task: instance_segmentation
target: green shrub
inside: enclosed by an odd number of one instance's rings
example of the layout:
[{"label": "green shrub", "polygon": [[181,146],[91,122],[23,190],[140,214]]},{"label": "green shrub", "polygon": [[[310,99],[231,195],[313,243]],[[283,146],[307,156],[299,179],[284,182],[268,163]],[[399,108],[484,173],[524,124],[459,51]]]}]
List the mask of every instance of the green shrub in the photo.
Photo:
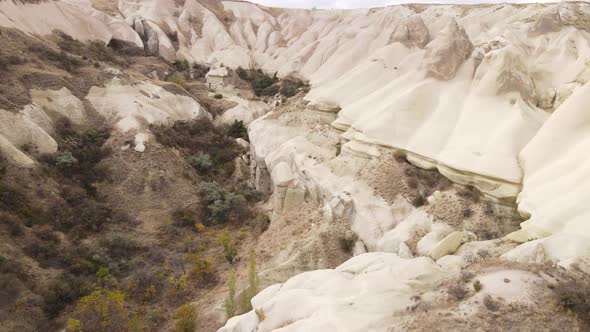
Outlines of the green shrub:
[{"label": "green shrub", "polygon": [[243,121],[241,120],[234,120],[234,121],[229,127],[227,133],[228,131],[228,136],[236,138],[241,138],[249,142],[249,138],[247,129]]},{"label": "green shrub", "polygon": [[18,65],[22,64],[26,62],[25,59],[22,58],[18,56],[14,55],[10,54],[12,55],[4,55],[0,56],[0,69],[5,70],[6,70],[11,66]]},{"label": "green shrub", "polygon": [[467,207],[463,209],[462,214],[464,218],[470,218],[474,213],[472,209],[468,207]]},{"label": "green shrub", "polygon": [[189,63],[186,59],[181,59],[183,60],[175,60],[173,64],[176,69],[177,70],[182,72],[187,70],[190,68],[190,64]]},{"label": "green shrub", "polygon": [[213,262],[211,257],[203,257],[199,254],[193,254],[188,256],[187,263],[191,265],[189,276],[194,280],[201,282],[209,282],[213,280],[215,272],[213,268]]},{"label": "green shrub", "polygon": [[453,284],[447,288],[447,292],[449,295],[457,300],[461,301],[461,300],[465,299],[468,293],[465,289],[462,284]]},{"label": "green shrub", "polygon": [[49,318],[57,317],[62,310],[80,296],[83,289],[82,282],[80,279],[68,274],[62,274],[49,282],[39,291],[43,299],[43,309]]},{"label": "green shrub", "polygon": [[239,305],[240,313],[245,313],[253,309],[251,303],[252,298],[255,297],[258,292],[259,288],[259,279],[256,267],[256,257],[254,252],[252,251],[249,256],[248,273],[248,286],[240,295]]},{"label": "green shrub", "polygon": [[219,234],[218,233],[217,241],[223,248],[224,256],[229,263],[233,264],[234,260],[237,255],[236,241],[227,230],[225,230]]},{"label": "green shrub", "polygon": [[256,90],[258,96],[273,96],[279,93],[279,87],[276,85],[272,85],[270,86],[263,88],[265,89]]},{"label": "green shrub", "polygon": [[7,308],[15,303],[19,297],[24,287],[21,281],[16,278],[12,274],[0,273],[0,307]]},{"label": "green shrub", "polygon": [[84,131],[80,133],[76,131],[69,120],[62,118],[56,122],[56,131],[59,135],[60,151],[56,157],[49,155],[44,156],[42,159],[47,165],[56,167],[62,175],[79,183],[87,192],[93,198],[96,194],[96,189],[94,183],[106,180],[110,173],[107,165],[99,163],[111,154],[111,149],[102,147],[110,135],[106,128],[95,128]]},{"label": "green shrub", "polygon": [[111,38],[107,46],[112,49],[117,53],[124,56],[145,56],[145,50],[139,47],[135,44],[128,41],[121,40],[116,38]]},{"label": "green shrub", "polygon": [[199,152],[199,153],[188,158],[188,163],[193,167],[200,173],[202,174],[207,172],[211,170],[214,165],[213,161],[210,156],[209,154],[201,152]]},{"label": "green shrub", "polygon": [[224,306],[226,314],[226,317],[228,320],[233,317],[236,313],[237,309],[236,298],[235,299],[236,293],[236,276],[235,271],[231,270],[229,275],[228,284],[228,296],[224,302]]},{"label": "green shrub", "polygon": [[223,188],[216,182],[202,182],[199,187],[200,191],[200,195],[203,203],[207,205],[214,203],[216,201],[225,199],[225,192]]},{"label": "green shrub", "polygon": [[196,63],[194,63],[193,66],[193,75],[195,79],[201,79],[205,78],[210,69],[208,66]]},{"label": "green shrub", "polygon": [[248,81],[250,80],[250,76],[248,71],[241,67],[238,67],[236,70],[236,72],[239,78],[243,80]]},{"label": "green shrub", "polygon": [[194,305],[190,304],[184,304],[177,309],[174,315],[175,322],[174,324],[175,332],[194,332],[196,329],[196,325],[198,316],[197,311]]},{"label": "green shrub", "polygon": [[5,213],[0,213],[0,223],[4,225],[7,229],[8,230],[10,235],[15,237],[23,234],[24,230],[23,223],[21,219],[13,215]]},{"label": "green shrub", "polygon": [[473,289],[474,287],[475,292],[479,292],[482,288],[482,285],[480,281],[479,280],[475,280],[473,284]]},{"label": "green shrub", "polygon": [[141,246],[138,241],[134,239],[123,233],[117,232],[109,232],[101,237],[99,243],[101,247],[106,249],[111,257],[115,259],[128,259],[141,248]]},{"label": "green shrub", "polygon": [[235,193],[225,191],[220,185],[215,182],[203,182],[200,187],[201,203],[208,213],[208,220],[214,224],[222,224],[231,221],[239,220],[244,216],[247,209],[245,204],[246,200],[242,195]]},{"label": "green shrub", "polygon": [[129,331],[128,326],[130,316],[127,310],[126,301],[126,293],[118,290],[112,290],[100,288],[90,294],[80,299],[75,309],[71,318],[79,321],[84,331],[107,331],[118,332]]},{"label": "green shrub", "polygon": [[340,246],[342,250],[346,253],[350,254],[353,250],[355,245],[358,240],[358,235],[356,234],[352,234],[354,235],[344,236],[339,239]]},{"label": "green shrub", "polygon": [[289,98],[294,96],[298,93],[300,88],[305,88],[306,84],[299,80],[297,80],[292,78],[290,79],[285,79],[282,83],[280,90],[281,95],[282,95]]},{"label": "green shrub", "polygon": [[245,75],[239,68],[238,70],[238,74],[241,78],[247,76],[247,80],[250,82],[254,91],[257,96],[269,96],[274,95],[279,92],[279,87],[274,85],[278,80],[276,76],[271,77],[263,72],[259,69],[250,71],[249,75]]},{"label": "green shrub", "polygon": [[222,224],[228,221],[232,221],[240,220],[245,213],[246,209],[245,202],[246,204],[246,199],[242,195],[234,193],[226,193],[224,200],[218,200],[209,206],[210,217],[215,224]]},{"label": "green shrub", "polygon": [[426,203],[427,202],[423,195],[420,194],[414,198],[411,203],[412,203],[413,206],[418,207],[424,206]]},{"label": "green shrub", "polygon": [[178,148],[185,152],[187,156],[192,156],[196,155],[200,152],[208,154],[213,162],[212,174],[224,178],[233,173],[234,167],[234,159],[240,154],[240,149],[236,142],[223,131],[216,127],[209,120],[197,120],[188,122],[177,122],[172,127],[166,126],[151,127],[154,133],[158,142],[163,145]]},{"label": "green shrub", "polygon": [[187,207],[188,208],[183,208],[175,210],[172,215],[173,225],[177,227],[194,227],[198,220],[198,215],[195,210]]},{"label": "green shrub", "polygon": [[77,165],[78,164],[78,160],[74,157],[72,153],[68,151],[66,151],[59,154],[56,159],[56,165],[61,169],[70,169]]},{"label": "green shrub", "polygon": [[574,313],[587,324],[590,324],[590,287],[588,275],[583,275],[583,277],[569,278],[559,282],[553,288],[554,293],[558,296],[559,304],[565,309]]},{"label": "green shrub", "polygon": [[222,99],[223,97],[223,95],[221,94],[215,94],[214,97],[216,99]]}]

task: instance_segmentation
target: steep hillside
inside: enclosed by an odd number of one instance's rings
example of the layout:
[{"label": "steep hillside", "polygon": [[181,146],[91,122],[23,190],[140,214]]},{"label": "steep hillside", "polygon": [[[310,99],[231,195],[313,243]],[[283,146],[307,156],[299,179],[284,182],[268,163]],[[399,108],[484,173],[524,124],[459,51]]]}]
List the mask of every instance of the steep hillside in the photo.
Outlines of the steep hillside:
[{"label": "steep hillside", "polygon": [[[0,74],[0,148],[8,174],[2,180],[8,194],[28,198],[25,205],[3,200],[9,224],[24,224],[22,234],[56,246],[105,250],[98,238],[117,231],[145,243],[134,252],[150,247],[164,250],[164,261],[139,254],[141,264],[120,271],[118,261],[110,269],[121,284],[107,288],[95,274],[106,262],[98,262],[82,276],[95,287],[131,294],[127,319],[141,330],[322,331],[490,330],[587,330],[590,237],[587,181],[590,169],[584,156],[589,141],[587,108],[590,84],[590,5],[583,2],[516,5],[406,5],[354,10],[308,10],[269,8],[242,1],[192,0],[52,0],[48,1],[0,1]],[[21,281],[12,288],[44,296],[31,285],[69,267],[33,254],[8,227],[4,236],[11,244],[0,252],[12,268],[2,272]],[[64,228],[46,213],[63,203],[74,216],[80,205],[68,201],[67,190],[84,190],[83,204],[98,204],[135,222],[119,221],[78,237],[76,222]],[[148,273],[171,279],[155,292],[165,294],[146,304],[127,283],[140,282],[131,274],[144,264],[166,265],[162,271]],[[78,297],[95,293],[79,291],[55,312],[41,306],[38,322],[62,327],[67,316],[87,330],[94,321],[73,306]],[[190,288],[179,298],[168,294],[189,275],[184,264],[207,271],[213,264],[216,276]],[[181,227],[175,231],[161,221],[168,218]],[[11,324],[19,321],[13,314],[0,318]],[[51,226],[49,241],[40,225]],[[116,325],[111,330],[133,329],[128,325]],[[26,262],[20,270],[13,267],[14,261]],[[183,245],[168,244],[183,237]],[[239,241],[239,256],[231,251]],[[100,171],[109,164],[109,175]]]}]

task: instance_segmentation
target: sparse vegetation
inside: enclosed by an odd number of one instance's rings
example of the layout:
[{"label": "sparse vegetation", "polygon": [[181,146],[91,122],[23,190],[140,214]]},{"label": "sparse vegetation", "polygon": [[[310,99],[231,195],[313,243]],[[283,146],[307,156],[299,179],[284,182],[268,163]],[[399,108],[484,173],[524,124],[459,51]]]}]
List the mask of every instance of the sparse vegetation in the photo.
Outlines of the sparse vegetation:
[{"label": "sparse vegetation", "polygon": [[584,274],[581,276],[571,277],[558,283],[553,286],[552,290],[558,297],[560,305],[565,309],[573,313],[586,324],[590,325],[590,287],[588,275]]},{"label": "sparse vegetation", "polygon": [[239,78],[250,83],[257,97],[258,96],[273,96],[279,93],[285,97],[289,98],[294,96],[301,90],[308,91],[310,86],[302,81],[291,77],[283,80],[279,80],[276,72],[272,77],[265,73],[260,69],[255,69],[247,70],[241,67],[239,67],[236,71]]},{"label": "sparse vegetation", "polygon": [[256,265],[256,255],[252,251],[249,256],[248,267],[248,287],[240,293],[239,299],[236,299],[236,275],[234,271],[230,272],[228,283],[228,296],[224,302],[227,320],[238,314],[242,314],[252,310],[251,299],[259,292],[259,280]]},{"label": "sparse vegetation", "polygon": [[335,145],[336,151],[336,156],[339,156],[341,154],[342,148],[342,144],[341,142],[337,142]]},{"label": "sparse vegetation", "polygon": [[459,301],[465,299],[468,293],[467,291],[462,284],[452,284],[454,285],[450,285],[447,289],[447,292],[450,296]]},{"label": "sparse vegetation", "polygon": [[421,194],[418,194],[411,202],[413,206],[418,207],[425,205],[427,201],[426,200]]},{"label": "sparse vegetation", "polygon": [[258,308],[260,309],[255,309],[255,312],[259,321],[262,322],[266,319],[266,316],[264,311],[263,308]]},{"label": "sparse vegetation", "polygon": [[189,275],[192,280],[196,280],[198,282],[202,282],[207,283],[213,280],[215,272],[213,268],[213,261],[211,257],[203,257],[199,254],[193,254],[188,256],[187,263],[191,264],[191,269]]},{"label": "sparse vegetation", "polygon": [[479,280],[475,280],[473,283],[473,290],[474,288],[475,292],[479,292],[482,288],[482,285],[480,281]]},{"label": "sparse vegetation", "polygon": [[488,294],[487,296],[486,294],[483,300],[484,305],[488,310],[493,311],[498,311],[500,307],[501,304],[497,301],[495,300]]},{"label": "sparse vegetation", "polygon": [[463,209],[462,214],[464,218],[470,218],[474,213],[472,209],[468,207],[467,207]]},{"label": "sparse vegetation", "polygon": [[68,324],[68,327],[72,326],[79,327],[84,331],[115,331],[128,331],[128,324],[130,320],[129,314],[126,307],[126,294],[119,290],[112,290],[99,288],[88,295],[80,299]]},{"label": "sparse vegetation", "polygon": [[185,59],[180,59],[182,60],[178,60],[174,61],[173,65],[176,69],[177,70],[182,72],[187,70],[191,67],[190,66],[189,62]]},{"label": "sparse vegetation", "polygon": [[236,192],[227,192],[216,182],[205,182],[200,185],[201,204],[207,214],[207,219],[210,224],[222,224],[235,221],[240,220],[249,214],[249,210],[246,205],[246,200],[244,196]]},{"label": "sparse vegetation", "polygon": [[211,170],[214,165],[214,164],[209,154],[201,152],[198,152],[198,154],[189,157],[188,161],[191,166],[192,166],[201,174],[205,173]]},{"label": "sparse vegetation", "polygon": [[309,91],[309,86],[305,83],[303,81],[292,78],[288,78],[284,80],[283,79],[280,90],[280,94],[288,98],[295,96],[300,90],[305,91]]},{"label": "sparse vegetation", "polygon": [[[0,326],[11,328],[17,323],[19,331],[67,330],[72,331],[157,331],[175,326],[170,321],[180,319],[174,312],[184,303],[203,295],[216,284],[229,265],[215,240],[222,224],[230,223],[228,233],[235,243],[226,253],[237,265],[238,242],[267,228],[270,220],[246,203],[262,199],[261,195],[233,178],[234,161],[243,151],[232,136],[248,139],[244,123],[232,127],[216,128],[208,120],[177,123],[171,128],[152,126],[157,139],[168,151],[181,156],[193,168],[182,166],[178,180],[199,189],[201,182],[215,183],[216,188],[205,196],[218,197],[204,205],[195,197],[179,209],[182,201],[163,200],[160,214],[154,204],[154,215],[138,215],[135,210],[148,193],[155,202],[165,190],[153,184],[161,180],[173,182],[163,174],[143,178],[129,172],[137,166],[137,160],[128,160],[126,167],[108,169],[107,165],[119,163],[120,151],[110,151],[109,146],[120,146],[119,136],[110,138],[111,128],[104,126],[98,113],[85,101],[89,118],[84,124],[73,123],[64,118],[56,119],[56,112],[49,113],[54,129],[50,133],[58,143],[58,152],[40,156],[34,143],[17,146],[39,162],[37,168],[24,170],[12,167],[0,155],[0,230],[9,246],[0,257]],[[56,35],[43,40],[27,39],[17,57],[7,57],[0,51],[0,68],[10,75],[34,68],[22,76],[23,96],[30,88],[57,89],[65,87],[82,100],[91,86],[102,84],[112,76],[111,67],[120,70],[128,64],[125,58],[144,54],[144,50],[113,39],[107,47],[102,43],[82,43],[66,36]],[[175,73],[194,91],[197,84],[188,80],[207,74],[208,67],[179,63]],[[172,69],[170,64],[154,57],[139,60],[130,70],[161,73]],[[131,193],[139,197],[129,205],[123,196]],[[21,82],[8,78],[6,85]],[[15,99],[3,93],[12,103]]]},{"label": "sparse vegetation", "polygon": [[198,219],[197,212],[193,209],[188,207],[184,208],[177,209],[173,212],[172,217],[173,225],[177,227],[194,227]]},{"label": "sparse vegetation", "polygon": [[248,132],[246,127],[243,121],[239,120],[234,120],[234,121],[229,127],[227,131],[228,136],[235,138],[241,138],[247,141],[249,141]]},{"label": "sparse vegetation", "polygon": [[211,168],[212,175],[221,179],[231,175],[234,169],[234,165],[233,160],[240,154],[240,149],[233,139],[225,134],[223,130],[216,128],[209,120],[196,120],[189,122],[178,122],[171,126],[154,126],[152,129],[159,143],[165,146],[179,148],[187,157],[199,155],[199,153],[208,154],[213,164]]},{"label": "sparse vegetation", "polygon": [[223,97],[223,95],[218,93],[219,94],[215,94],[214,97],[216,99],[222,99]]},{"label": "sparse vegetation", "polygon": [[354,234],[341,237],[339,240],[340,246],[342,250],[346,253],[352,253],[353,250],[355,245],[358,240],[358,235],[354,233]]},{"label": "sparse vegetation", "polygon": [[226,230],[225,230],[218,234],[217,240],[218,244],[222,246],[223,250],[224,256],[229,263],[233,265],[235,259],[237,255],[236,241],[230,233]]},{"label": "sparse vegetation", "polygon": [[228,284],[228,296],[224,303],[225,313],[226,311],[226,317],[228,320],[234,316],[236,312],[236,298],[235,300],[236,294],[236,276],[235,271],[231,271],[229,275]]},{"label": "sparse vegetation", "polygon": [[194,332],[196,329],[196,325],[198,317],[197,309],[194,305],[186,303],[188,304],[181,305],[177,310],[174,316],[175,322],[174,328],[176,332]]}]

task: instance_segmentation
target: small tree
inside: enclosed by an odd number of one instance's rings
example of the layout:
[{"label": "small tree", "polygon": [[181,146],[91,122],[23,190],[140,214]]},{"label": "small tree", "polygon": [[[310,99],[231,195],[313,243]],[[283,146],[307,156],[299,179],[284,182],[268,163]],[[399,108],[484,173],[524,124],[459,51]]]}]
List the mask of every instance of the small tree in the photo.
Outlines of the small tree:
[{"label": "small tree", "polygon": [[80,299],[74,311],[74,317],[69,320],[68,327],[75,331],[76,329],[89,331],[110,332],[127,331],[127,327],[129,317],[126,309],[125,300],[126,294],[118,290],[112,291],[107,289],[99,288],[90,294]]},{"label": "small tree", "polygon": [[244,313],[252,310],[251,299],[258,293],[259,285],[259,279],[258,274],[256,270],[256,257],[254,252],[252,251],[249,256],[248,282],[248,287],[241,293],[240,298],[240,312]]},{"label": "small tree", "polygon": [[228,320],[235,315],[236,307],[235,297],[236,293],[236,276],[234,271],[231,271],[229,275],[228,286],[229,291],[228,292],[228,296],[225,301],[224,304],[225,309],[226,313],[226,316]]},{"label": "small tree", "polygon": [[199,254],[193,254],[188,256],[187,262],[192,265],[192,267],[189,274],[191,278],[199,282],[204,281],[206,282],[212,280],[215,272],[212,266],[212,261],[211,257],[203,257]]},{"label": "small tree", "polygon": [[235,240],[227,230],[225,230],[219,234],[217,240],[219,244],[223,247],[224,251],[224,257],[229,261],[227,262],[233,263],[234,259],[237,255],[236,241]]},{"label": "small tree", "polygon": [[230,126],[228,129],[228,136],[230,136],[236,138],[241,138],[247,141],[249,141],[247,128],[242,120],[234,120],[234,121]]},{"label": "small tree", "polygon": [[188,158],[188,160],[189,164],[197,170],[200,174],[205,173],[211,169],[214,164],[209,154],[203,153],[204,152],[199,152],[199,153]]},{"label": "small tree", "polygon": [[176,60],[173,64],[178,71],[183,71],[187,70],[190,66],[188,61],[185,59],[181,59],[183,60]]},{"label": "small tree", "polygon": [[186,303],[180,306],[177,310],[174,316],[175,322],[175,332],[194,332],[196,329],[198,314],[196,309],[194,305]]},{"label": "small tree", "polygon": [[255,296],[257,293],[259,289],[259,279],[256,266],[256,256],[254,251],[251,251],[249,257],[249,268],[248,277],[250,293],[253,294],[251,298]]}]

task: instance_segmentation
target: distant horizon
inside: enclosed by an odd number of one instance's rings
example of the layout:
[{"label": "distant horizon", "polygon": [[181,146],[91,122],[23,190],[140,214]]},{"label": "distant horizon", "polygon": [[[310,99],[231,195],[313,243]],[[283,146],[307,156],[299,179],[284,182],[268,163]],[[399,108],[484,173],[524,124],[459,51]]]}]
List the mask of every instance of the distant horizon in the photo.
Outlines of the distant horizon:
[{"label": "distant horizon", "polygon": [[246,0],[258,4],[270,7],[287,8],[300,8],[309,9],[313,8],[322,9],[356,9],[381,7],[404,4],[469,4],[473,5],[482,4],[491,4],[512,3],[516,4],[537,3],[547,3],[562,2],[558,0],[541,1],[529,0],[501,1],[489,0],[417,0],[411,1],[389,0]]}]

